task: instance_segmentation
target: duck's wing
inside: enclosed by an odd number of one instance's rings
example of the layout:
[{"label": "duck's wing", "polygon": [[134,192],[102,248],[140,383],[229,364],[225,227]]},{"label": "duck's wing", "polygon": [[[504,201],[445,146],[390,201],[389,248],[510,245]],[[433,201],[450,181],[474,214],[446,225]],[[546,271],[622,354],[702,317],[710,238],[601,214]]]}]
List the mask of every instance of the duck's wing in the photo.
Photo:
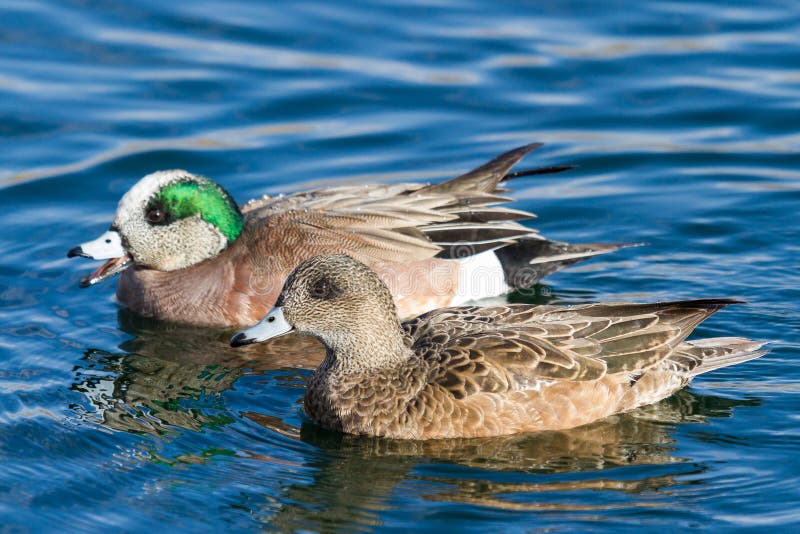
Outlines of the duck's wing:
[{"label": "duck's wing", "polygon": [[[535,230],[522,226],[518,221],[533,217],[533,213],[497,206],[512,199],[500,195],[499,183],[508,176],[508,170],[525,155],[541,145],[535,144],[513,150],[470,172],[440,184],[386,184],[338,187],[252,201],[243,207],[242,211],[252,227],[269,228],[286,242],[299,244],[312,250],[348,253],[363,261],[412,261],[435,257],[462,257],[508,245],[520,238],[541,238]],[[523,171],[520,175],[560,172],[570,167],[564,166]]]},{"label": "duck's wing", "polygon": [[582,355],[567,348],[559,347],[544,338],[547,330],[532,324],[504,324],[503,320],[533,306],[511,306],[486,308],[474,307],[448,308],[435,310],[403,324],[407,343],[426,363],[430,370],[429,381],[440,385],[458,399],[481,392],[496,393],[537,388],[542,381],[563,380],[592,380],[602,377],[606,372],[606,364],[602,360]]},{"label": "duck's wing", "polygon": [[728,299],[717,299],[647,304],[596,304],[580,306],[544,306],[514,305],[483,308],[477,307],[446,308],[430,312],[404,324],[408,344],[431,365],[434,380],[458,397],[481,391],[503,391],[532,388],[541,380],[593,380],[606,374],[625,372],[636,374],[666,359],[699,323],[716,311],[736,301]]},{"label": "duck's wing", "polygon": [[258,207],[244,207],[243,212],[248,219],[248,229],[270,233],[270,238],[257,240],[273,246],[276,241],[294,249],[299,247],[310,255],[329,253],[347,253],[363,263],[413,261],[434,257],[442,250],[424,234],[421,227],[453,220],[455,217],[438,210],[447,199],[440,197],[414,199],[404,194],[410,186],[405,185],[377,185],[358,187],[340,187],[317,191],[300,193],[258,202]]},{"label": "duck's wing", "polygon": [[443,387],[458,400],[477,393],[497,393],[538,388],[542,383],[554,380],[579,381],[598,379],[606,373],[606,365],[602,360],[584,356],[554,345],[543,339],[524,331],[498,329],[490,332],[454,333],[448,335],[438,332],[432,344],[418,343],[414,350],[426,361],[429,369],[429,381]]},{"label": "duck's wing", "polygon": [[[604,360],[609,373],[627,372],[638,373],[664,360],[678,347],[701,322],[720,309],[740,301],[732,299],[703,299],[696,300],[642,304],[626,303],[594,304],[570,307],[542,306],[532,310],[531,322],[548,331],[542,336],[557,346],[567,348],[579,354]],[[520,319],[510,314],[506,321],[515,321]]]}]

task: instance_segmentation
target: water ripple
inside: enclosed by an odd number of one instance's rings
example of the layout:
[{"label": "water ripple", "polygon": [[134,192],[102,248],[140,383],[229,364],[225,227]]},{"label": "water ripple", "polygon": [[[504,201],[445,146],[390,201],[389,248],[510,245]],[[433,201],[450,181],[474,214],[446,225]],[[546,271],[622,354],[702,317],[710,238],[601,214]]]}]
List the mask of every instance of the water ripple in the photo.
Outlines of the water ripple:
[{"label": "water ripple", "polygon": [[[163,529],[166,525],[194,531],[273,529],[314,531],[395,529],[560,530],[772,527],[786,531],[797,523],[800,417],[800,275],[795,215],[800,197],[798,113],[800,98],[800,18],[793,5],[775,1],[731,5],[699,1],[509,4],[468,1],[267,4],[243,0],[190,3],[84,1],[12,0],[0,5],[0,223],[0,512],[6,529],[39,530],[67,522],[74,531]],[[162,168],[186,168],[218,179],[238,199],[336,184],[437,180],[468,170],[506,149],[535,141],[546,142],[524,165],[575,164],[571,172],[512,181],[517,207],[539,214],[530,224],[552,238],[588,242],[647,242],[646,246],[628,250],[551,275],[533,296],[513,295],[511,300],[556,303],[735,296],[751,303],[726,309],[698,327],[697,336],[743,335],[770,341],[771,353],[758,361],[700,376],[691,388],[653,406],[568,431],[489,439],[423,443],[361,438],[322,431],[300,411],[304,382],[322,356],[318,343],[294,339],[237,351],[227,346],[231,332],[157,323],[118,309],[110,282],[84,291],[75,287],[88,265],[65,259],[66,250],[107,228],[118,199],[140,176]]]}]

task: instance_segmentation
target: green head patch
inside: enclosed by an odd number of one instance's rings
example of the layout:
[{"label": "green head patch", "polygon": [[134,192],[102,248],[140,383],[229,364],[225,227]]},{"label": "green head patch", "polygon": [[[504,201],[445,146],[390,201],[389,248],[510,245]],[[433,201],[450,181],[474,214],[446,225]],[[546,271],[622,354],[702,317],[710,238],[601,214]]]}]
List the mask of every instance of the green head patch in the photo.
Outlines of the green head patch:
[{"label": "green head patch", "polygon": [[211,182],[182,181],[165,186],[149,201],[145,210],[145,216],[148,222],[155,225],[166,225],[180,219],[199,215],[201,219],[217,227],[230,243],[238,237],[242,230],[244,222],[242,215],[237,206],[228,193],[221,187]]}]

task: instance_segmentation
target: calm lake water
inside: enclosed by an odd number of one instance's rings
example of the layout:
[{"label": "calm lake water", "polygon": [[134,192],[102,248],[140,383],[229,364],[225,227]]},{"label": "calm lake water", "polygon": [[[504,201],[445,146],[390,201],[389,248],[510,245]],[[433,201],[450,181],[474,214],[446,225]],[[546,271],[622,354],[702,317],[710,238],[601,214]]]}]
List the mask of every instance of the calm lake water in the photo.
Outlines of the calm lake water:
[{"label": "calm lake water", "polygon": [[[303,2],[281,7],[252,2],[203,2],[6,0],[0,4],[0,488],[0,523],[9,530],[144,531],[163,527],[201,531],[226,529],[504,531],[702,527],[788,530],[800,526],[800,293],[798,215],[800,204],[800,11],[793,2],[727,3],[683,1],[519,3],[468,2],[356,3]],[[529,301],[556,303],[736,296],[750,302],[721,312],[697,329],[696,336],[740,335],[772,341],[772,353],[756,361],[701,376],[689,389],[650,407],[567,432],[439,443],[408,443],[348,437],[320,430],[303,417],[299,403],[318,349],[298,339],[238,352],[226,346],[231,330],[205,330],[152,322],[118,309],[113,282],[82,291],[76,284],[96,264],[65,258],[67,249],[100,233],[108,226],[119,198],[142,174],[176,166],[215,178],[243,202],[253,196],[342,183],[440,179],[467,170],[508,149],[533,141],[548,143],[524,162],[528,165],[577,164],[572,172],[517,181],[515,206],[539,214],[533,224],[549,237],[578,241],[640,241],[649,243],[550,276]]]}]

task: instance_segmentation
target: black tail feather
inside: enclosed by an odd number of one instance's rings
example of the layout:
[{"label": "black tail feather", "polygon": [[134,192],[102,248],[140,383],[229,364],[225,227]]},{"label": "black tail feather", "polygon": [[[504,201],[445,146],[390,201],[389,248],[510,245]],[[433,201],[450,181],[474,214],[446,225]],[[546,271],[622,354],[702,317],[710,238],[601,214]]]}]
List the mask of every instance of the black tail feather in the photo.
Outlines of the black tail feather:
[{"label": "black tail feather", "polygon": [[506,174],[503,178],[503,181],[517,178],[537,175],[561,173],[576,168],[576,165],[555,165],[557,166],[538,167],[540,168],[529,169],[518,171]]},{"label": "black tail feather", "polygon": [[524,289],[532,286],[542,278],[556,271],[573,264],[595,256],[608,253],[639,244],[573,244],[562,242],[531,238],[519,240],[515,243],[498,249],[495,252],[502,266],[507,284],[514,289]]}]

